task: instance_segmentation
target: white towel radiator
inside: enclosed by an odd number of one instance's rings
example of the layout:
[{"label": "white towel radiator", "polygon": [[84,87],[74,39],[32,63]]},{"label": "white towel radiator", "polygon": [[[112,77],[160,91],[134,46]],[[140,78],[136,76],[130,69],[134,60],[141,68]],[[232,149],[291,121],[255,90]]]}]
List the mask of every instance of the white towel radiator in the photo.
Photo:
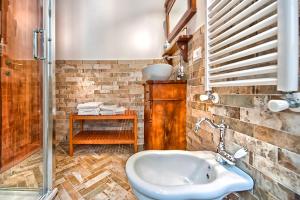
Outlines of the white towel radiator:
[{"label": "white towel radiator", "polygon": [[[244,86],[269,85],[276,85],[278,90],[289,94],[289,100],[295,99],[293,93],[298,91],[298,54],[299,50],[298,15],[298,0],[207,0],[206,25],[206,41],[205,90],[210,91],[215,87]],[[291,102],[293,107],[297,106],[298,102]]]}]

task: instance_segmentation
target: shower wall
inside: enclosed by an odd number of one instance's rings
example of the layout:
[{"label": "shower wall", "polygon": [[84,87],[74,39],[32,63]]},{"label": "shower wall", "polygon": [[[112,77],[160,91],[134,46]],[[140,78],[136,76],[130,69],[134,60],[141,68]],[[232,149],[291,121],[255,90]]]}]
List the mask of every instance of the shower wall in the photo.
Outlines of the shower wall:
[{"label": "shower wall", "polygon": [[41,98],[40,89],[40,72],[38,64],[33,61],[22,61],[18,60],[17,62],[23,65],[13,69],[2,62],[3,66],[1,69],[1,95],[2,107],[1,146],[1,170],[5,169],[13,165],[17,162],[22,160],[29,155],[35,150],[39,149],[41,142],[41,117],[40,102]]},{"label": "shower wall", "polygon": [[0,167],[1,171],[5,170],[13,166],[17,163],[23,160],[34,152],[41,148],[42,134],[41,85],[41,67],[42,63],[38,61],[33,60],[32,55],[32,31],[41,25],[41,7],[38,0],[1,0],[1,37],[5,46],[1,52],[1,85],[0,100],[1,111],[0,158]]}]

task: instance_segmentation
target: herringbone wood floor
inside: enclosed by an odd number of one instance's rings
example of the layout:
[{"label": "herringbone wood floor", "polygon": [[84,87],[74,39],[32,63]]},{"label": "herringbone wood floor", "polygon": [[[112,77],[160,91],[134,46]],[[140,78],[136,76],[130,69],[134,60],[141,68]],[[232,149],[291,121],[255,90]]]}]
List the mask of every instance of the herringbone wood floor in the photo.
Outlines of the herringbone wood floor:
[{"label": "herringbone wood floor", "polygon": [[[76,146],[74,156],[70,157],[67,152],[68,152],[67,145],[59,145],[56,150],[56,168],[54,186],[59,189],[58,195],[56,196],[55,200],[79,200],[88,199],[111,200],[132,200],[136,199],[132,192],[125,173],[125,165],[126,161],[133,152],[133,147],[126,145],[84,145]],[[37,188],[42,186],[42,159],[40,152],[31,156],[21,163],[0,175],[0,187],[18,187]]]},{"label": "herringbone wood floor", "polygon": [[133,154],[132,147],[124,145],[81,145],[75,147],[75,152],[73,157],[68,156],[66,146],[59,146],[56,155],[56,171],[55,184],[59,190],[56,200],[83,199],[115,200],[131,200],[136,199],[132,192],[125,173],[125,164],[129,156]]}]

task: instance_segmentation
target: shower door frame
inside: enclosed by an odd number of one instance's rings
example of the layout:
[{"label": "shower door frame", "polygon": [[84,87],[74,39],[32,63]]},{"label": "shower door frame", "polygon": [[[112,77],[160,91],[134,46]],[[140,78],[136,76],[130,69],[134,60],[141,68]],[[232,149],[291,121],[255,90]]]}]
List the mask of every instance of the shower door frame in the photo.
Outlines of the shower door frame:
[{"label": "shower door frame", "polygon": [[47,196],[51,194],[52,190],[53,176],[53,172],[54,168],[53,165],[55,157],[53,155],[53,95],[52,90],[54,82],[53,82],[55,63],[55,0],[43,0],[43,29],[45,33],[44,44],[44,50],[46,53],[46,58],[43,62],[43,67],[42,71],[43,83],[42,89],[43,97],[43,137],[43,169],[44,173],[43,180],[43,198],[47,198]]}]

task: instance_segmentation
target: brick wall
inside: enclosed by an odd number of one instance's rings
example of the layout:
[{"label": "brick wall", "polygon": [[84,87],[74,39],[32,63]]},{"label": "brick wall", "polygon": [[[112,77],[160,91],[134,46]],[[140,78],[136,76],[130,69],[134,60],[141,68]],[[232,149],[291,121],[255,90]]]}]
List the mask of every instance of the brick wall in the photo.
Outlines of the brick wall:
[{"label": "brick wall", "polygon": [[[193,63],[192,58],[192,51],[201,45],[203,50],[202,55],[204,55],[204,27],[201,27],[194,35],[193,39],[189,43],[189,62],[186,67],[188,82],[187,95],[187,132],[188,150],[210,150],[215,151],[219,140],[219,132],[204,125],[197,135],[192,131],[196,120],[202,117],[207,117],[213,119],[217,122],[224,118],[226,124],[230,127],[226,133],[226,147],[229,152],[233,153],[240,148],[244,146],[249,149],[249,155],[236,164],[241,168],[252,176],[255,181],[255,186],[253,191],[240,193],[241,199],[277,199],[281,200],[290,199],[299,199],[300,189],[300,114],[287,111],[276,113],[268,112],[267,105],[268,100],[279,96],[276,87],[270,86],[246,87],[230,87],[214,89],[213,92],[217,92],[220,96],[220,103],[217,104],[205,103],[199,101],[200,94],[204,94],[204,58]],[[178,59],[173,62],[178,65]]]},{"label": "brick wall", "polygon": [[[70,113],[76,110],[76,104],[91,101],[101,101],[127,107],[138,111],[138,115],[139,121],[138,125],[139,129],[139,133],[138,140],[139,144],[143,144],[143,105],[144,91],[142,83],[142,69],[149,64],[158,63],[162,60],[133,60],[91,61],[56,61],[56,102],[56,112],[54,126],[56,140],[63,142],[68,141],[68,117]],[[92,124],[90,123],[86,125],[93,129],[101,127],[105,129],[118,128],[120,123],[103,122],[102,123]],[[128,128],[129,124],[121,123],[122,128]]]}]

